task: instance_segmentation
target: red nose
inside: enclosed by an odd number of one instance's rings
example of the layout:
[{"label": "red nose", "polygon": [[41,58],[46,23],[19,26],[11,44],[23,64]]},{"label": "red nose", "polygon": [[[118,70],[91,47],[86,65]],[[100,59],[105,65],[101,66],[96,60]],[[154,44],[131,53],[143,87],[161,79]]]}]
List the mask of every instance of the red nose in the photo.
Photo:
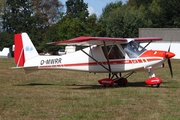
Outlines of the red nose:
[{"label": "red nose", "polygon": [[166,58],[169,58],[167,59],[174,57],[176,55],[174,53],[170,52],[166,52]]}]

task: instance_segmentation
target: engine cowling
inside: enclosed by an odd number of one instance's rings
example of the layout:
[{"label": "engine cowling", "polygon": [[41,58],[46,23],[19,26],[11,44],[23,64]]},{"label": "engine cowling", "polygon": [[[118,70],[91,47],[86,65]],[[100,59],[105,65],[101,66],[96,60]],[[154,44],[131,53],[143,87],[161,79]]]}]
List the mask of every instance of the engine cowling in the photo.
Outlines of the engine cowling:
[{"label": "engine cowling", "polygon": [[114,80],[110,78],[103,78],[105,79],[98,80],[99,84],[106,86],[110,86],[114,85]]},{"label": "engine cowling", "polygon": [[162,82],[161,78],[157,77],[152,77],[146,80],[145,81],[146,84],[149,85],[158,85],[162,83]]}]

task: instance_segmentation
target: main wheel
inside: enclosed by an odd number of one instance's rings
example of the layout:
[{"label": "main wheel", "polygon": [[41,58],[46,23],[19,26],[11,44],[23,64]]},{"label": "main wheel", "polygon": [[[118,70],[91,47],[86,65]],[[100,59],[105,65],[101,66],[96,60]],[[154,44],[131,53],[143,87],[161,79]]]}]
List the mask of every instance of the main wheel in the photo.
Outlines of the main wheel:
[{"label": "main wheel", "polygon": [[121,78],[117,80],[116,83],[120,86],[126,86],[126,85],[128,82],[129,81],[125,78]]}]

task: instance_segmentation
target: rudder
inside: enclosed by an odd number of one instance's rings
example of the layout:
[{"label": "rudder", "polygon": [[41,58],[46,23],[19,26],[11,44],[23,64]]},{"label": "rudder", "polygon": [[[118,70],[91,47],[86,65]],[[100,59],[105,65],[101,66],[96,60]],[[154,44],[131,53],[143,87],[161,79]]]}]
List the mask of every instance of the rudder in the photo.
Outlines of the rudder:
[{"label": "rudder", "polygon": [[22,38],[21,34],[15,34],[14,37],[14,43],[15,47],[14,54],[15,64],[16,62],[17,66],[24,66],[25,60],[23,47]]}]

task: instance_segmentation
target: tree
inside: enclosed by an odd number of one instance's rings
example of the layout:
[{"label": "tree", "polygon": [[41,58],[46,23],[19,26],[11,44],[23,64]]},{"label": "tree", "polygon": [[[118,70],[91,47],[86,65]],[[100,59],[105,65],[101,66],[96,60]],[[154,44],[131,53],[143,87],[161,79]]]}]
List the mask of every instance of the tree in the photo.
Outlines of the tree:
[{"label": "tree", "polygon": [[66,39],[70,39],[75,37],[84,36],[98,36],[100,30],[101,30],[100,26],[97,21],[97,16],[94,14],[90,16],[89,15],[87,8],[88,7],[86,3],[85,4],[83,0],[68,0],[66,3],[66,11],[67,9],[65,16],[59,21],[57,25],[58,25],[58,35],[59,39],[63,40]]},{"label": "tree", "polygon": [[101,35],[103,31],[102,26],[98,21],[98,19],[96,15],[97,14],[93,14],[91,15],[88,17],[87,17],[86,22],[85,26],[86,24],[86,29],[85,30],[87,31],[85,32],[87,36],[101,36]]},{"label": "tree", "polygon": [[153,0],[128,0],[127,5],[127,6],[134,7],[138,8],[142,6],[147,7],[151,4]]},{"label": "tree", "polygon": [[4,0],[0,0],[0,32],[2,32],[3,24],[2,23],[2,19],[3,21],[2,16],[3,16],[5,11],[6,1]]},{"label": "tree", "polygon": [[17,0],[15,1],[7,0],[6,5],[7,5],[5,9],[5,12],[2,18],[3,18],[3,29],[8,32],[10,33],[12,32],[16,33],[19,32],[26,31],[31,27],[36,25],[33,20],[31,16],[32,14],[31,8],[31,4],[25,0]]},{"label": "tree", "polygon": [[160,0],[153,0],[151,4],[149,5],[148,10],[147,10],[145,15],[147,19],[151,20],[152,22],[152,26],[150,27],[158,27],[162,26],[162,22],[161,24],[162,19],[161,15],[162,13],[162,9],[159,5]]},{"label": "tree", "polygon": [[22,0],[14,0],[16,1],[7,0],[7,5],[5,14],[3,16],[3,22],[5,31],[10,32],[15,32],[28,31],[32,29],[32,27],[40,28],[44,28],[49,26],[57,22],[60,18],[61,11],[63,7],[63,5],[57,0],[38,0],[34,1]]},{"label": "tree", "polygon": [[[118,6],[120,7],[116,7],[116,9],[111,10],[113,11],[108,12],[108,15],[105,14],[107,13],[103,13],[101,17],[101,21],[103,25],[103,27],[105,31],[105,36],[112,37],[137,37],[138,35],[138,28],[144,27],[148,27],[150,25],[150,21],[148,20],[144,17],[144,13],[142,12],[144,9],[145,8],[141,7],[138,9],[137,9],[134,7],[129,7],[125,5]],[[110,4],[111,6],[113,5],[111,4]],[[108,6],[105,7],[108,8]],[[115,4],[117,4],[116,2]]]},{"label": "tree", "polygon": [[57,52],[61,47],[62,46],[54,45],[50,45],[46,43],[57,41],[61,39],[58,37],[58,25],[57,24],[53,24],[53,25],[49,27],[49,28],[46,32],[44,37],[45,39],[42,44],[44,48],[42,49],[47,52],[52,52],[53,54],[57,54]]},{"label": "tree", "polygon": [[13,34],[11,33],[4,32],[0,32],[0,50],[1,50],[5,47],[13,48],[12,47],[13,43],[14,45],[13,38]]},{"label": "tree", "polygon": [[120,1],[118,2],[114,2],[116,3],[110,2],[112,3],[107,4],[103,10],[102,15],[100,17],[99,21],[98,21],[100,25],[101,23],[101,25],[103,29],[101,33],[101,36],[107,36],[107,30],[106,32],[107,24],[107,19],[109,16],[110,14],[111,16],[111,13],[120,7],[122,7],[122,2]]},{"label": "tree", "polygon": [[42,25],[43,27],[47,27],[52,25],[56,23],[57,23],[58,20],[60,20],[63,8],[64,7],[62,3],[58,0],[34,0],[34,1],[32,0],[32,4],[33,4],[32,10],[34,15],[35,16],[41,19],[42,21]]},{"label": "tree", "polygon": [[180,14],[180,9],[179,4],[180,6],[180,1],[178,0],[170,0],[172,1],[166,0],[160,0],[160,2],[158,2],[159,7],[160,5],[161,11],[160,17],[161,22],[160,20],[161,23],[159,27],[167,27],[165,28],[169,27],[167,28],[173,27],[175,28],[180,27],[180,19],[179,12]]},{"label": "tree", "polygon": [[3,21],[3,28],[5,32],[12,33],[14,34],[15,33],[27,32],[30,37],[32,40],[38,51],[42,51],[46,46],[43,44],[45,39],[44,37],[48,28],[54,24],[59,20],[61,15],[61,11],[63,7],[61,3],[57,0],[40,0],[36,1],[28,0],[18,0],[10,1],[12,0],[7,0],[6,3],[5,12],[3,16],[2,15]]},{"label": "tree", "polygon": [[180,16],[179,18],[180,9],[179,4],[180,6],[180,1],[178,0],[130,0],[127,2],[127,6],[136,8],[137,9],[141,8],[139,7],[144,7],[144,11],[142,11],[147,19],[151,21],[152,22],[152,26],[150,27],[167,28],[175,28],[180,27]]},{"label": "tree", "polygon": [[73,18],[79,19],[83,21],[85,21],[85,20],[89,15],[88,9],[86,8],[88,8],[88,4],[83,2],[85,1],[83,0],[67,0],[66,5],[67,9],[66,7],[67,11],[66,9],[66,16],[69,16]]},{"label": "tree", "polygon": [[85,23],[78,19],[73,18],[69,17],[67,17],[65,18],[58,23],[58,35],[61,40],[75,38],[73,37],[78,37],[84,35],[85,35]]}]

